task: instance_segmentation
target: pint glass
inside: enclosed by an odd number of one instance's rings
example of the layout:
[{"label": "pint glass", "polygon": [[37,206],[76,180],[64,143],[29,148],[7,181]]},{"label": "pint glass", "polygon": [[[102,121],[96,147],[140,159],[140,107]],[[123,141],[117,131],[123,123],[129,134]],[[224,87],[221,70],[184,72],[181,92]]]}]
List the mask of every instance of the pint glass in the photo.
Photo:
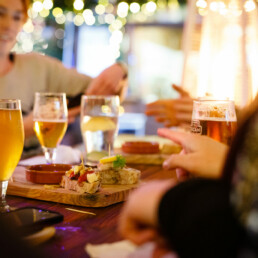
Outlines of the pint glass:
[{"label": "pint glass", "polygon": [[237,121],[235,109],[234,102],[229,100],[195,100],[193,106],[193,110],[191,126],[191,132],[203,135],[207,135],[215,140],[219,141],[228,145],[230,145],[235,134],[237,126]]}]

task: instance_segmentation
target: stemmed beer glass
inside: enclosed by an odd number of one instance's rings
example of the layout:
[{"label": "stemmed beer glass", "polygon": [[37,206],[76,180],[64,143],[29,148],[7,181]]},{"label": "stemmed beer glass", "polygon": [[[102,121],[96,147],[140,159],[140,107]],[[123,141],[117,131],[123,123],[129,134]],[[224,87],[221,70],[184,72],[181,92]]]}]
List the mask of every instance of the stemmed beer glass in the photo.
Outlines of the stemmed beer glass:
[{"label": "stemmed beer glass", "polygon": [[38,139],[42,147],[46,160],[48,164],[52,164],[56,157],[56,149],[63,137],[66,131],[68,122],[67,121],[68,114],[66,98],[66,93],[46,93],[36,92],[35,95],[35,99],[33,112],[34,128]]},{"label": "stemmed beer glass", "polygon": [[93,95],[89,96],[82,96],[81,101],[81,130],[83,139],[85,146],[87,156],[86,157],[87,161],[92,162],[97,162],[101,158],[113,154],[113,146],[116,135],[118,131],[118,119],[120,102],[118,96],[96,96]]},{"label": "stemmed beer glass", "polygon": [[0,99],[0,141],[1,145],[0,158],[0,186],[1,194],[0,213],[2,213],[10,211],[10,207],[7,204],[5,198],[8,185],[8,181],[12,175],[12,174],[20,159],[22,153],[24,142],[24,132],[22,116],[21,111],[21,105],[20,100],[12,99]]}]

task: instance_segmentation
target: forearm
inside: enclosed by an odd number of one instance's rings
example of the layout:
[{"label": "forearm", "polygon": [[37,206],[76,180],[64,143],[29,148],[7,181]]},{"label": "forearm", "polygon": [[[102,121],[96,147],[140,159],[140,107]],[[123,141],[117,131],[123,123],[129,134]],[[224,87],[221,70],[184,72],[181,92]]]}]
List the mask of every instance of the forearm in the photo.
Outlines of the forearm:
[{"label": "forearm", "polygon": [[33,127],[34,123],[33,122],[33,116],[32,111],[31,113],[23,117],[24,130],[25,134],[25,138],[35,135],[35,133]]},{"label": "forearm", "polygon": [[240,237],[240,230],[231,208],[229,200],[229,187],[221,181],[215,180],[193,179],[177,185],[165,193],[160,203],[158,215],[160,230],[165,237],[172,248],[178,253],[179,257],[231,257],[234,252]]}]

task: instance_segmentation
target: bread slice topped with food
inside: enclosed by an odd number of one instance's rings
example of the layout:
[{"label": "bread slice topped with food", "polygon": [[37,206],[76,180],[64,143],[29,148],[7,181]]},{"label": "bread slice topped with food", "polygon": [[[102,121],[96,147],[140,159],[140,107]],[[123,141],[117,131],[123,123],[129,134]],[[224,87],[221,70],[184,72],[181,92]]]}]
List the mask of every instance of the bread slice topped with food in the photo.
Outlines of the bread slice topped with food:
[{"label": "bread slice topped with food", "polygon": [[99,172],[94,169],[90,167],[85,167],[82,163],[81,165],[75,166],[68,171],[66,173],[62,178],[61,182],[61,186],[68,190],[73,190],[81,194],[84,193],[88,193],[92,194],[97,192],[100,188],[101,187],[100,176]]},{"label": "bread slice topped with food", "polygon": [[139,170],[132,168],[127,167],[126,165],[125,158],[121,155],[115,155],[117,156],[113,156],[105,157],[99,160],[98,168],[97,169],[99,173],[101,178],[101,182],[104,186],[106,184],[109,185],[124,185],[135,184],[139,182],[141,173]]}]

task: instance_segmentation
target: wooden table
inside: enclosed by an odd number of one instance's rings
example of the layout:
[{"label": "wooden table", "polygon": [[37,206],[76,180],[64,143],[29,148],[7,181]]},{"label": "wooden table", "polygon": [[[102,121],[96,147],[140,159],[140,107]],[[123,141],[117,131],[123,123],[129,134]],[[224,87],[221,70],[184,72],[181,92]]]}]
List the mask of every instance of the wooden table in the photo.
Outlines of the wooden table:
[{"label": "wooden table", "polygon": [[[117,226],[119,214],[124,203],[120,203],[104,208],[86,208],[75,206],[65,205],[57,203],[41,201],[12,196],[8,196],[7,201],[10,206],[19,207],[34,206],[59,212],[64,215],[64,222],[55,225],[56,232],[55,236],[45,243],[40,246],[47,257],[89,257],[85,251],[84,246],[85,248],[86,243],[98,244],[105,243],[111,243],[122,239],[117,232]],[[129,165],[130,166],[142,170],[142,178],[144,182],[155,179],[160,179],[175,178],[175,171],[164,171],[161,166],[147,165]],[[85,214],[67,210],[67,207],[95,213],[96,215]]]}]

